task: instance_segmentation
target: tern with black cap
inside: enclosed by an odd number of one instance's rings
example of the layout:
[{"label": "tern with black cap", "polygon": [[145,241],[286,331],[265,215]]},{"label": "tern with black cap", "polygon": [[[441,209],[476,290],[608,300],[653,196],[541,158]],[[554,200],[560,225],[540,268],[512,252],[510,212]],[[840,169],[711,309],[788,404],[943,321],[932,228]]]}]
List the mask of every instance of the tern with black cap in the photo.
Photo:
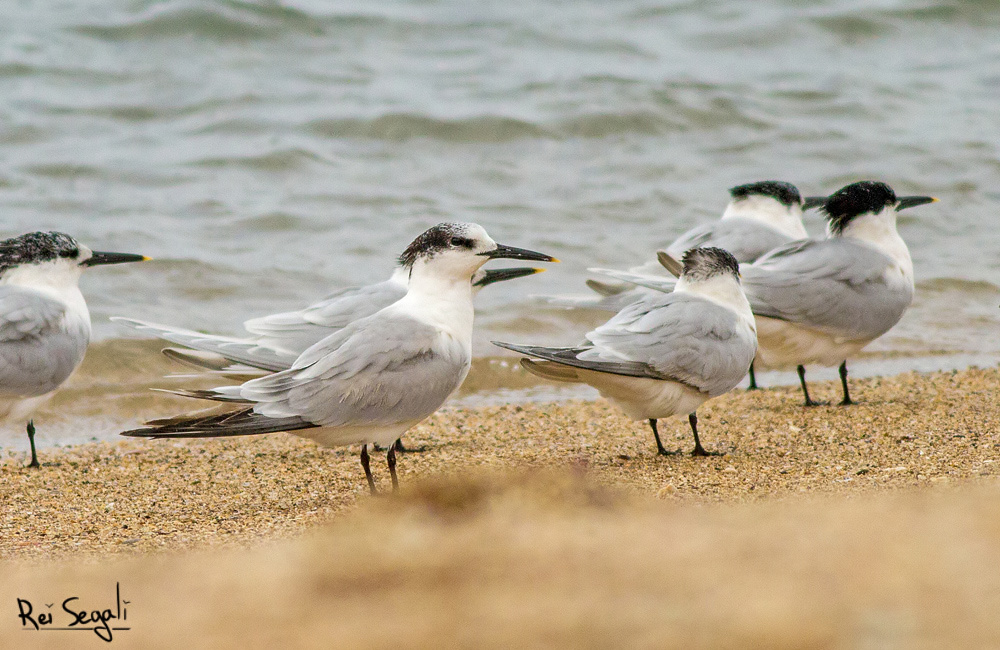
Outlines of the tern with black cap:
[{"label": "tern with black cap", "polygon": [[[895,227],[898,211],[937,201],[931,196],[897,196],[890,186],[880,181],[861,181],[844,187],[827,197],[810,197],[811,202],[822,200],[829,228],[826,240],[806,239],[777,248],[750,264],[741,265],[744,289],[757,321],[759,347],[755,364],[773,368],[797,368],[806,406],[817,405],[809,394],[805,378],[805,365],[839,366],[843,395],[841,405],[852,405],[847,380],[847,359],[892,328],[912,302],[914,291],[914,272],[909,250]],[[590,269],[618,280],[665,292],[673,290],[674,280],[638,274]]]},{"label": "tern with black cap", "polygon": [[[804,201],[795,185],[782,181],[769,180],[744,184],[729,188],[730,200],[719,220],[697,226],[680,235],[665,249],[673,258],[680,259],[687,250],[697,247],[717,247],[728,251],[741,263],[752,262],[762,255],[783,244],[808,237],[802,221],[804,210],[818,205],[819,201],[813,197]],[[543,301],[551,305],[617,311],[644,293],[628,284],[590,279],[586,284],[595,294],[583,296],[541,296]],[[644,274],[663,275],[663,269],[654,259],[646,263],[632,267],[629,272]]]},{"label": "tern with black cap", "polygon": [[770,368],[796,367],[807,407],[817,404],[809,395],[805,379],[805,365],[839,366],[843,395],[841,405],[852,404],[847,381],[847,359],[895,326],[911,303],[914,295],[914,270],[909,250],[896,228],[897,212],[938,200],[929,196],[897,196],[890,186],[880,181],[861,181],[844,187],[827,197],[813,197],[811,202],[823,198],[822,210],[828,222],[828,239],[797,242],[772,251],[744,270],[744,285],[758,323],[758,362]]}]

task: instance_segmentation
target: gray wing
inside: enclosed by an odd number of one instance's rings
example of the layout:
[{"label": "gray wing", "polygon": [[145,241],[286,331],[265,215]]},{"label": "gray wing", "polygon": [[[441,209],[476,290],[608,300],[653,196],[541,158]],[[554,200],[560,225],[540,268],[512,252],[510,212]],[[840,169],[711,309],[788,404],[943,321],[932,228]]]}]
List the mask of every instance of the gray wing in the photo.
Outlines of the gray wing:
[{"label": "gray wing", "polygon": [[657,293],[668,293],[673,291],[677,282],[676,278],[623,271],[598,268],[588,268],[588,272],[651,290],[650,292],[641,292],[635,289],[630,293],[633,297],[632,303],[641,297],[653,296]]},{"label": "gray wing", "polygon": [[468,350],[430,326],[398,314],[383,312],[356,322],[326,338],[304,352],[292,369],[245,383],[240,389],[241,397],[256,403],[255,411],[270,417],[300,417],[321,426],[383,426],[422,419],[435,411],[458,387],[468,371],[470,359]]},{"label": "gray wing", "polygon": [[633,290],[627,289],[619,293],[608,295],[591,294],[587,295],[542,295],[534,294],[529,296],[538,303],[556,307],[587,309],[614,313],[638,299],[639,295]]},{"label": "gray wing", "polygon": [[889,257],[871,247],[838,238],[824,240],[802,240],[774,250],[754,264],[741,267],[744,289],[756,315],[789,321],[850,338],[876,338],[890,329],[900,318],[912,301],[913,287],[903,282],[887,283],[886,271],[895,264]]},{"label": "gray wing", "polygon": [[376,284],[339,291],[302,310],[276,314],[246,321],[244,325],[247,331],[260,337],[263,343],[300,353],[320,340],[353,322],[371,315],[403,297],[407,290],[397,282],[388,280]]},{"label": "gray wing", "polygon": [[745,376],[756,352],[756,339],[751,328],[741,325],[738,318],[732,311],[703,299],[687,294],[670,293],[630,305],[606,323],[586,335],[589,344],[572,348],[547,348],[535,346],[521,346],[498,342],[493,342],[502,347],[564,365],[620,375],[677,381],[714,396],[727,392]]},{"label": "gray wing", "polygon": [[[736,257],[739,262],[752,262],[773,249],[793,241],[790,237],[771,227],[752,219],[733,217],[695,227],[683,234],[668,247],[667,252],[679,260],[687,250],[701,246],[713,246],[725,249]],[[549,305],[615,311],[647,296],[622,284],[598,283],[594,286],[588,281],[588,286],[600,295],[582,296],[534,296],[539,300]],[[656,261],[651,261],[629,269],[633,276],[663,275],[665,269]],[[672,290],[672,283],[668,288],[635,281],[635,277],[621,277],[612,274],[630,272],[612,272],[602,269],[587,269],[610,278],[659,290]]]},{"label": "gray wing", "polygon": [[[611,312],[617,312],[634,302],[648,298],[659,292],[672,291],[677,280],[662,275],[664,269],[658,262],[634,268],[630,271],[621,271],[593,268],[587,271],[615,280],[614,283],[591,280],[587,280],[587,286],[593,290],[594,294],[579,296],[564,295],[560,296],[550,295],[544,296],[536,295],[532,298],[549,305],[564,307],[592,309]],[[649,275],[650,271],[655,274],[658,270],[659,275]]]},{"label": "gray wing", "polygon": [[705,299],[685,293],[669,293],[630,305],[606,323],[586,335],[593,347],[579,356],[583,359],[598,359],[610,362],[625,360],[644,363],[662,375],[692,386],[713,396],[727,392],[745,376],[756,352],[756,337],[734,312]]},{"label": "gray wing", "polygon": [[754,261],[766,253],[793,240],[783,233],[756,220],[740,217],[732,217],[693,228],[682,235],[669,246],[667,250],[673,256],[680,259],[686,251],[696,247],[712,246],[721,248],[731,253],[741,263]]},{"label": "gray wing", "polygon": [[28,397],[42,395],[58,388],[72,373],[82,360],[89,340],[90,332],[89,321],[81,318],[77,322],[69,318],[64,304],[35,291],[17,286],[0,286],[0,394]]},{"label": "gray wing", "polygon": [[120,317],[112,317],[111,320],[141,332],[150,333],[160,338],[200,351],[219,355],[229,360],[256,368],[273,372],[288,369],[299,355],[293,351],[270,346],[258,341],[213,335],[175,327]]}]

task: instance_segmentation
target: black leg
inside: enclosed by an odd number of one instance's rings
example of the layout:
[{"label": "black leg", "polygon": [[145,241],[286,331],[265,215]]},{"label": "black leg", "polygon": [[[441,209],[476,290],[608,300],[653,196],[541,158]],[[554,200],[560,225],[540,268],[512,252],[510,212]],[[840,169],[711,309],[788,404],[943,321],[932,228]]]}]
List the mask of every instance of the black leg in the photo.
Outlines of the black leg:
[{"label": "black leg", "polygon": [[754,367],[752,363],[748,371],[749,377],[749,385],[748,390],[757,390],[758,386],[756,381]]},{"label": "black leg", "polygon": [[367,449],[367,445],[363,445],[362,448],[360,458],[372,495],[377,494],[376,488],[374,482],[372,473],[370,467],[370,458]]},{"label": "black leg", "polygon": [[394,442],[395,450],[398,454],[407,453],[418,453],[423,452],[427,450],[427,446],[423,445],[416,447],[407,447],[403,444],[401,437]]},{"label": "black leg", "polygon": [[820,405],[821,404],[812,400],[809,395],[805,378],[805,369],[803,365],[797,366],[797,370],[805,400],[804,405],[808,407]]},{"label": "black leg", "polygon": [[657,420],[651,417],[648,421],[651,428],[653,432],[659,455],[673,455],[665,449],[661,442],[660,438],[658,434],[657,424]]},{"label": "black leg", "polygon": [[850,398],[848,387],[847,378],[848,373],[846,364],[846,360],[839,366],[839,371],[843,392],[843,399],[840,404],[842,406],[851,405],[856,403]]},{"label": "black leg", "polygon": [[29,440],[31,452],[31,461],[28,466],[30,468],[40,468],[40,465],[38,461],[36,451],[34,439],[35,432],[35,428],[33,424],[33,420],[29,420],[27,424],[26,429]]},{"label": "black leg", "polygon": [[697,429],[697,417],[696,413],[691,413],[689,416],[689,421],[694,437],[695,443],[695,447],[691,454],[693,456],[718,456],[725,455],[721,452],[708,452],[701,445]]},{"label": "black leg", "polygon": [[397,494],[399,490],[398,481],[396,470],[396,465],[395,444],[390,446],[386,456],[391,478],[393,492]]}]

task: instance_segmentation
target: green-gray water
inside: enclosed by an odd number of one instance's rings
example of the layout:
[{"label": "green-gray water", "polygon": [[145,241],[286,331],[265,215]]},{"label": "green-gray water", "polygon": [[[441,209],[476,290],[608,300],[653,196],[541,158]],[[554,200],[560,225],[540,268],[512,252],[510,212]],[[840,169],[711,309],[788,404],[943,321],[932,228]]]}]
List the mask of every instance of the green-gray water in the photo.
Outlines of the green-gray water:
[{"label": "green-gray water", "polygon": [[[945,353],[979,359],[1000,357],[1000,232],[995,219],[1000,190],[1000,13],[994,0],[554,2],[267,2],[78,0],[57,2],[9,2],[0,4],[0,235],[43,229],[63,229],[95,248],[146,253],[154,263],[89,272],[83,283],[100,341],[124,336],[106,317],[121,314],[231,334],[249,317],[302,306],[336,288],[379,280],[389,275],[395,255],[421,230],[443,220],[479,221],[499,241],[553,253],[564,260],[542,275],[490,288],[480,295],[476,355],[493,355],[488,338],[546,342],[575,341],[599,317],[536,306],[526,294],[579,292],[587,266],[630,267],[694,224],[719,217],[731,185],[772,177],[795,182],[805,194],[828,193],[853,180],[881,178],[902,193],[933,193],[942,202],[905,212],[899,227],[913,254],[918,283],[917,301],[898,326],[870,348],[877,353],[923,357]],[[818,215],[806,224],[815,235],[823,232]],[[115,345],[101,345],[91,353],[114,355]]]}]

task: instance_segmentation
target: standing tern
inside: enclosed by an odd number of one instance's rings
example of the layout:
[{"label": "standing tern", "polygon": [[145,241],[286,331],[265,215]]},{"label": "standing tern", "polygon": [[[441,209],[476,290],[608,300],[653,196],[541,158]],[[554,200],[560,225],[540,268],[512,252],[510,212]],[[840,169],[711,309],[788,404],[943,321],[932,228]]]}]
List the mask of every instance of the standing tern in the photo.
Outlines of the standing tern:
[{"label": "standing tern", "polygon": [[[823,198],[811,198],[803,200],[797,187],[787,182],[770,180],[745,184],[729,188],[731,199],[719,220],[697,226],[684,233],[665,249],[673,258],[680,259],[687,250],[696,247],[717,247],[728,251],[741,263],[752,262],[762,255],[783,244],[808,237],[802,222],[803,210],[821,205]],[[597,295],[581,296],[542,296],[542,300],[552,305],[617,311],[645,293],[621,283],[611,283],[590,279],[586,283]],[[629,269],[634,273],[663,275],[663,269],[654,261]]]},{"label": "standing tern", "polygon": [[161,438],[215,437],[290,432],[316,441],[323,446],[362,445],[360,458],[371,492],[376,492],[367,449],[370,443],[389,448],[386,457],[394,491],[398,488],[394,442],[408,429],[433,414],[460,385],[470,370],[473,317],[473,275],[487,261],[495,258],[558,261],[545,254],[498,244],[479,225],[466,223],[445,223],[431,228],[415,239],[399,258],[408,278],[405,296],[369,316],[353,321],[302,352],[291,368],[235,386],[179,392],[187,396],[223,402],[213,414],[196,413],[149,422],[146,427],[123,432],[125,436]]},{"label": "standing tern", "polygon": [[[805,364],[838,366],[844,395],[840,405],[853,404],[848,388],[846,360],[893,327],[911,303],[914,292],[913,266],[907,246],[896,230],[896,215],[901,210],[938,200],[928,196],[897,197],[889,185],[875,181],[864,181],[847,185],[822,201],[828,224],[828,239],[797,241],[775,249],[752,264],[741,266],[744,288],[757,320],[759,346],[756,363],[773,368],[796,368],[807,407],[818,404],[809,397],[805,376]],[[615,279],[662,291],[672,291],[672,279],[593,269]]]},{"label": "standing tern", "polygon": [[893,327],[912,302],[914,291],[914,270],[909,251],[896,229],[897,213],[901,210],[938,200],[928,196],[897,196],[889,185],[876,181],[863,181],[848,185],[827,197],[822,208],[828,220],[828,238],[824,240],[804,240],[775,249],[744,270],[744,285],[758,323],[759,348],[758,359],[763,366],[775,368],[796,367],[807,406],[817,405],[809,396],[805,378],[805,365],[838,366],[843,392],[842,405],[854,404],[848,391],[846,360]]},{"label": "standing tern", "polygon": [[[280,313],[246,321],[244,325],[251,336],[239,338],[207,334],[177,327],[113,316],[112,320],[139,331],[185,346],[191,349],[166,348],[162,351],[168,357],[184,364],[242,380],[289,369],[301,353],[324,338],[355,321],[368,316],[397,301],[405,295],[409,273],[400,265],[389,279],[372,285],[341,290],[302,310]],[[490,284],[540,273],[545,269],[525,267],[478,269],[472,277],[473,296]],[[401,439],[395,442],[398,453],[407,451]]]},{"label": "standing tern", "polygon": [[39,468],[34,438],[36,428],[29,416],[67,380],[83,360],[91,334],[90,314],[77,282],[86,267],[149,260],[146,256],[120,253],[94,252],[68,235],[58,232],[34,232],[0,241],[0,417],[8,421],[27,422],[26,427],[31,453],[30,467]]},{"label": "standing tern", "polygon": [[606,323],[587,334],[585,345],[567,348],[554,348],[493,342],[500,346],[541,360],[521,359],[522,366],[536,375],[556,381],[588,383],[635,420],[647,419],[652,430],[659,455],[669,455],[658,435],[657,419],[686,413],[696,442],[692,455],[714,455],[704,449],[698,435],[696,409],[708,399],[724,394],[740,383],[754,357],[757,346],[754,316],[741,286],[737,259],[724,250],[714,247],[689,249],[683,257],[683,272],[672,293],[655,293],[627,306]]}]

